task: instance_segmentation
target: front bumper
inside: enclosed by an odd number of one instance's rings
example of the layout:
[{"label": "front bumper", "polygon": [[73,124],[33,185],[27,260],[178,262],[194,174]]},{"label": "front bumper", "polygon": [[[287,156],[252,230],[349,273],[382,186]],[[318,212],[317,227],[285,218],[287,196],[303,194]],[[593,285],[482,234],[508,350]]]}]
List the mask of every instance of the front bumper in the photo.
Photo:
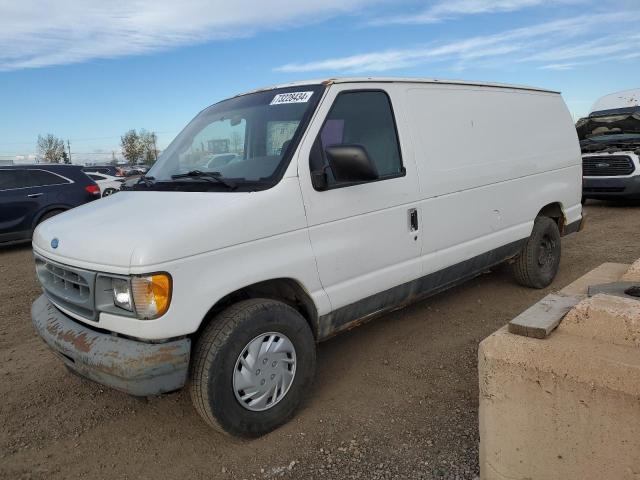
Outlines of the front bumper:
[{"label": "front bumper", "polygon": [[191,345],[191,340],[187,338],[161,343],[147,343],[96,331],[77,322],[58,310],[43,294],[33,303],[31,311],[33,323],[39,335],[61,358],[70,369],[86,378],[132,395],[141,396],[154,395],[179,389],[184,386],[187,378]]},{"label": "front bumper", "polygon": [[620,178],[610,177],[601,178],[595,177],[583,177],[583,197],[597,199],[613,199],[617,198],[636,199],[640,199],[640,174],[632,177],[618,177]]}]

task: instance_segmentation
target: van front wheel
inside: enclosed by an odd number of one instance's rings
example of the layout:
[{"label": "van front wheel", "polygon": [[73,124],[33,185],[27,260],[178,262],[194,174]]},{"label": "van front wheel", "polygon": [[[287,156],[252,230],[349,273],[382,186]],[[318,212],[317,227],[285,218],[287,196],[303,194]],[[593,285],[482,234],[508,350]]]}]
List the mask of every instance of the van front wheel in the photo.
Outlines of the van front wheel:
[{"label": "van front wheel", "polygon": [[194,347],[191,372],[190,391],[195,408],[209,425],[220,431],[239,436],[254,437],[262,435],[276,428],[291,418],[311,386],[315,372],[316,350],[314,338],[308,323],[295,309],[279,301],[264,299],[250,299],[233,305],[216,316],[205,329]]},{"label": "van front wheel", "polygon": [[561,239],[558,226],[554,220],[548,217],[537,217],[534,223],[533,230],[522,251],[513,264],[514,275],[517,282],[524,286],[541,289],[550,285],[557,273],[559,267],[561,252]]}]

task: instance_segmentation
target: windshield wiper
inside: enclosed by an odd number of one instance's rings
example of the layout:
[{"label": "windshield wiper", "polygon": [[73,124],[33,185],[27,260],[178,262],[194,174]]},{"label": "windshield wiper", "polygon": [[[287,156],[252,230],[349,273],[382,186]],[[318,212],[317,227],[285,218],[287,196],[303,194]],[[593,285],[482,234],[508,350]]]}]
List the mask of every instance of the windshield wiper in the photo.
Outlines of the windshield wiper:
[{"label": "windshield wiper", "polygon": [[231,190],[235,190],[238,186],[233,182],[224,178],[220,172],[205,172],[198,170],[194,170],[183,174],[178,174],[170,176],[172,179],[191,178],[201,178],[208,181],[216,181],[224,185]]},{"label": "windshield wiper", "polygon": [[151,187],[155,182],[155,178],[152,176],[150,176],[143,175],[138,178],[138,180],[135,185],[139,185],[141,182],[145,184],[146,187]]}]

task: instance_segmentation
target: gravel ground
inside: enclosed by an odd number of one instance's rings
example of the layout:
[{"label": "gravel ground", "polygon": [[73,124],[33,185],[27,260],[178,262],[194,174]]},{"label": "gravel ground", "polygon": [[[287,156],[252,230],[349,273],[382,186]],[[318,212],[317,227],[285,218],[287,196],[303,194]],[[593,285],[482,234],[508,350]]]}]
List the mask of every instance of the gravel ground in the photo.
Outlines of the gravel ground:
[{"label": "gravel ground", "polygon": [[319,345],[317,380],[304,407],[290,423],[258,440],[244,441],[223,436],[205,427],[191,406],[188,394],[183,391],[141,401],[71,375],[35,335],[29,317],[30,303],[40,294],[35,278],[31,251],[28,246],[0,248],[0,339],[0,478],[147,478],[266,479],[270,478],[379,479],[472,479],[478,476],[477,385],[477,343],[549,292],[557,290],[603,262],[629,263],[640,256],[640,207],[591,202],[587,205],[588,221],[586,230],[563,240],[563,258],[558,278],[549,289],[538,291],[515,286],[505,266],[437,296],[388,315]]}]

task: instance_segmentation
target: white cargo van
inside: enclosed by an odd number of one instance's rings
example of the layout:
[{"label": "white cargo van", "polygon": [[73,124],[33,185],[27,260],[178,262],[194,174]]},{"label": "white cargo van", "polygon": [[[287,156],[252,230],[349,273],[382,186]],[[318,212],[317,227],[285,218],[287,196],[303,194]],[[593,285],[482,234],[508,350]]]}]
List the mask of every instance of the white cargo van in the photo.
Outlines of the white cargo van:
[{"label": "white cargo van", "polygon": [[134,395],[152,395],[189,386],[196,409],[211,426],[232,434],[250,436],[263,434],[289,419],[310,387],[314,375],[316,343],[371,318],[464,281],[501,262],[511,261],[518,283],[539,289],[550,285],[559,267],[561,235],[579,230],[582,221],[580,149],[571,117],[559,93],[532,88],[438,80],[352,78],[290,84],[239,95],[206,108],[181,132],[132,191],[125,191],[56,217],[38,226],[33,240],[36,268],[44,293],[32,306],[32,319],[39,333],[70,369],[90,379]]},{"label": "white cargo van", "polygon": [[576,124],[583,156],[583,199],[589,198],[609,200],[618,199],[640,200],[640,89],[633,89],[605,95],[595,102],[588,117],[580,119]]}]

